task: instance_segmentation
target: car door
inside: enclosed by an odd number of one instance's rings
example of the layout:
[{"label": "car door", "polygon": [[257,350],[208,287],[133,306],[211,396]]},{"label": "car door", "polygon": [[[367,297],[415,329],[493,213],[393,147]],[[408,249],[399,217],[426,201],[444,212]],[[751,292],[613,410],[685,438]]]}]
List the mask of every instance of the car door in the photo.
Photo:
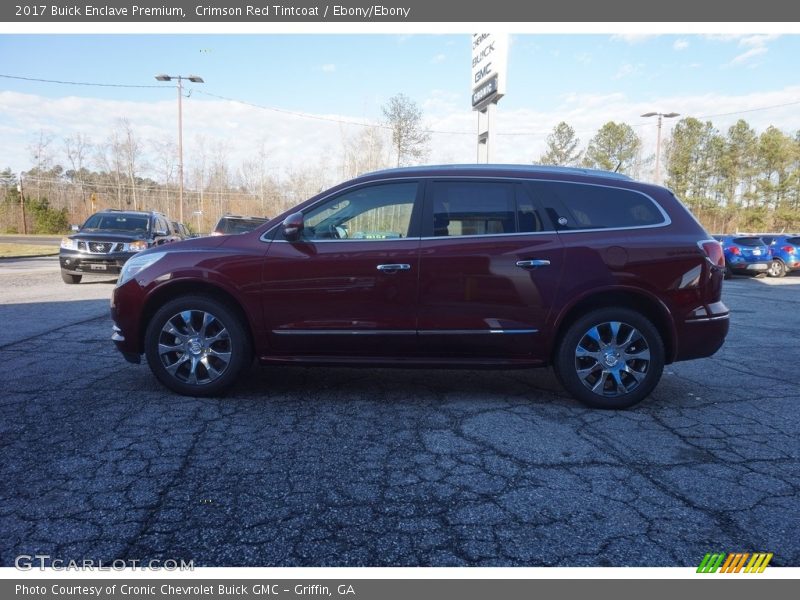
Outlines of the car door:
[{"label": "car door", "polygon": [[304,211],[304,228],[299,241],[287,241],[279,230],[269,249],[264,263],[264,312],[269,327],[268,342],[272,354],[319,356],[347,355],[351,357],[399,356],[413,351],[416,346],[416,309],[419,269],[420,182],[414,180],[401,180],[385,183],[369,183],[335,194]]},{"label": "car door", "polygon": [[420,353],[431,356],[469,356],[505,360],[516,357],[528,360],[538,347],[543,347],[542,337],[560,279],[563,251],[558,235],[522,184],[514,180],[458,179],[428,181],[425,202],[422,240],[420,250],[420,292],[418,318]]}]

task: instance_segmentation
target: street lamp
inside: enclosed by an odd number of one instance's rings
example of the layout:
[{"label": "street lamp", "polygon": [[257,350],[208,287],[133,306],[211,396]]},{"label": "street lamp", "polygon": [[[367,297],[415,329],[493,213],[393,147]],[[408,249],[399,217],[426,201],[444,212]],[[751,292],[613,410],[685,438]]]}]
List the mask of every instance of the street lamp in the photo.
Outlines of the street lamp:
[{"label": "street lamp", "polygon": [[658,117],[657,128],[657,142],[656,149],[655,172],[655,179],[654,183],[658,184],[660,180],[660,156],[661,136],[662,118],[673,118],[679,116],[679,113],[672,112],[668,113],[652,112],[647,112],[649,113],[642,114],[641,117],[651,117],[656,116]]},{"label": "street lamp", "polygon": [[183,76],[172,76],[164,74],[160,74],[154,77],[156,80],[164,82],[175,80],[178,82],[177,88],[178,98],[178,142],[179,164],[179,221],[183,222],[183,202],[184,180],[183,145],[182,140],[182,103],[183,91],[182,81],[187,80],[194,83],[205,83],[201,77],[195,75]]}]

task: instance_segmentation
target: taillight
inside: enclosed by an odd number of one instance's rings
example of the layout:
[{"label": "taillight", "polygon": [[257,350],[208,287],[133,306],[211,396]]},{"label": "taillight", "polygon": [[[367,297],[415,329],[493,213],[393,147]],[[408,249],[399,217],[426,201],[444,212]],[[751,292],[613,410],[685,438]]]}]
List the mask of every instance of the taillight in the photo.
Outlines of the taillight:
[{"label": "taillight", "polygon": [[741,254],[741,250],[736,246],[732,246],[729,250],[730,250],[731,254],[735,255],[739,255]]},{"label": "taillight", "polygon": [[697,243],[706,255],[711,263],[719,267],[725,267],[725,259],[721,244],[715,240],[705,240]]},{"label": "taillight", "polygon": [[781,249],[782,251],[790,254],[794,254],[796,252],[796,248],[794,246],[788,245],[787,246],[783,246]]}]

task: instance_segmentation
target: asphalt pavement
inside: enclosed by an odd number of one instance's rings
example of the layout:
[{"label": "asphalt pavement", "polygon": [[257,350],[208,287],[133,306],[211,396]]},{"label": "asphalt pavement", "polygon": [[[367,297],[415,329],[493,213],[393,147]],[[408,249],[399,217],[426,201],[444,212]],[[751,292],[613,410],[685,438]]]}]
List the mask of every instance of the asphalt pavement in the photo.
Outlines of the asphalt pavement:
[{"label": "asphalt pavement", "polygon": [[175,396],[158,385],[145,365],[129,365],[113,348],[107,308],[112,282],[66,286],[47,263],[34,263],[18,278],[0,263],[0,358],[3,365],[0,431],[0,565],[11,566],[19,554],[46,554],[59,559],[193,559],[198,566],[495,565],[692,566],[708,552],[774,552],[773,565],[800,565],[800,410],[800,373],[797,368],[799,276],[775,280],[735,279],[726,283],[724,299],[732,309],[732,329],[725,347],[713,358],[668,366],[656,391],[640,407],[622,412],[590,411],[565,395],[550,371],[455,371],[258,367],[224,399],[198,399]]}]

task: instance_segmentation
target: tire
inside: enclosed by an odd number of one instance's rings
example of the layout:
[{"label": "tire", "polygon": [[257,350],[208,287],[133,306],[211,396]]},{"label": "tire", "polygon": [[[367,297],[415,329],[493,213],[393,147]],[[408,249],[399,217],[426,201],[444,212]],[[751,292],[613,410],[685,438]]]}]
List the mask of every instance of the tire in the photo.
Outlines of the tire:
[{"label": "tire", "polygon": [[782,261],[778,259],[773,259],[770,265],[769,269],[767,273],[771,277],[780,278],[786,276],[786,267]]},{"label": "tire", "polygon": [[64,282],[68,284],[76,284],[81,283],[82,275],[74,275],[67,272],[61,269],[61,277]]},{"label": "tire", "polygon": [[156,378],[165,386],[178,394],[190,396],[211,396],[220,395],[232,386],[240,375],[252,362],[252,350],[248,334],[240,317],[228,305],[207,296],[188,295],[179,297],[167,303],[156,312],[149,322],[145,334],[145,353],[147,361]]},{"label": "tire", "polygon": [[593,311],[578,319],[567,328],[559,342],[554,361],[555,372],[562,384],[571,395],[588,407],[604,409],[624,409],[639,403],[650,394],[660,380],[664,364],[664,346],[661,336],[652,322],[640,313],[626,308],[604,308]]},{"label": "tire", "polygon": [[727,265],[725,266],[724,275],[724,279],[727,280],[732,278],[733,274],[731,267]]}]

